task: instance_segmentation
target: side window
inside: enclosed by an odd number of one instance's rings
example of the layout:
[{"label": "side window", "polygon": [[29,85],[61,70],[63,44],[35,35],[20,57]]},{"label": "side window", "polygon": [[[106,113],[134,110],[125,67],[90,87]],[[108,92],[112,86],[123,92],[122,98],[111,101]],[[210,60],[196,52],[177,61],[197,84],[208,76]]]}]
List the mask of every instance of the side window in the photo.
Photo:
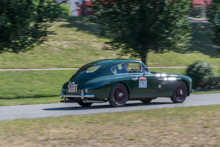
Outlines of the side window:
[{"label": "side window", "polygon": [[127,73],[128,73],[127,63],[121,63],[123,64],[119,64],[112,67],[111,69],[114,74]]},{"label": "side window", "polygon": [[142,73],[141,68],[141,67],[140,63],[128,63],[128,73]]},{"label": "side window", "polygon": [[113,66],[111,69],[114,74],[117,74],[118,73],[116,69],[116,66]]}]

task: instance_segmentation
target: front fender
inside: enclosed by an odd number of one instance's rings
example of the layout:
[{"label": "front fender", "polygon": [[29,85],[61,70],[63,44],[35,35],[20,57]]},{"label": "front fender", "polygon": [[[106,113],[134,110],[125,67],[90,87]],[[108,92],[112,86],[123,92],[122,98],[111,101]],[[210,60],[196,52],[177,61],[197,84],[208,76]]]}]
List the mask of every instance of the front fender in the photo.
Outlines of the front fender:
[{"label": "front fender", "polygon": [[182,75],[179,76],[179,77],[181,81],[182,81],[186,84],[188,92],[187,95],[188,96],[191,94],[192,90],[192,79],[190,77]]}]

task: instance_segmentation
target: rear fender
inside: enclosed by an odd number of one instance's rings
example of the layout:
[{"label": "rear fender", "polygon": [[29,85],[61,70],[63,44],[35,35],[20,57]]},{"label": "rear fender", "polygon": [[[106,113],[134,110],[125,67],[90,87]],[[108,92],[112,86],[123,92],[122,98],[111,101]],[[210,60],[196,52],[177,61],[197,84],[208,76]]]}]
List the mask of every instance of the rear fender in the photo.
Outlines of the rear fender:
[{"label": "rear fender", "polygon": [[[120,83],[124,85],[125,85],[126,88],[128,92],[128,100],[130,97],[130,89],[126,83],[124,82],[116,82],[112,87],[115,85],[116,84]],[[108,99],[110,95],[110,93],[112,88],[111,88],[109,92],[109,94]]]}]

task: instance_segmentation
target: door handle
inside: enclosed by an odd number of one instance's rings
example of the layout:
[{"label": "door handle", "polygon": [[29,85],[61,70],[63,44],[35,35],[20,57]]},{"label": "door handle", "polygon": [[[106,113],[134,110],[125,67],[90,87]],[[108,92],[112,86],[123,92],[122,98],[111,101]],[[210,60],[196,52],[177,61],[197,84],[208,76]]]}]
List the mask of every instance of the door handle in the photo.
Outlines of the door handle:
[{"label": "door handle", "polygon": [[138,77],[134,78],[132,78],[133,81],[137,81],[138,79]]}]

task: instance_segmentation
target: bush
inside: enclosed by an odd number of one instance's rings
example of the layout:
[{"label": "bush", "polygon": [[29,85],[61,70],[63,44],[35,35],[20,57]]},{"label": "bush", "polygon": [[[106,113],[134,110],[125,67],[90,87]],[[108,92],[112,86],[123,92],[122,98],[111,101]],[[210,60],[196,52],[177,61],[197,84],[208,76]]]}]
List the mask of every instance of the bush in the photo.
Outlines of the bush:
[{"label": "bush", "polygon": [[220,89],[220,77],[212,77],[210,78],[199,85],[203,88],[204,86],[204,88],[213,89]]},{"label": "bush", "polygon": [[192,78],[192,88],[198,88],[198,87],[202,81],[205,81],[213,77],[213,70],[210,64],[208,63],[200,62],[196,62],[194,63],[188,67],[186,72],[188,76]]},{"label": "bush", "polygon": [[60,6],[61,14],[64,15],[70,16],[71,14],[71,9],[69,5],[65,4],[60,4]]}]

